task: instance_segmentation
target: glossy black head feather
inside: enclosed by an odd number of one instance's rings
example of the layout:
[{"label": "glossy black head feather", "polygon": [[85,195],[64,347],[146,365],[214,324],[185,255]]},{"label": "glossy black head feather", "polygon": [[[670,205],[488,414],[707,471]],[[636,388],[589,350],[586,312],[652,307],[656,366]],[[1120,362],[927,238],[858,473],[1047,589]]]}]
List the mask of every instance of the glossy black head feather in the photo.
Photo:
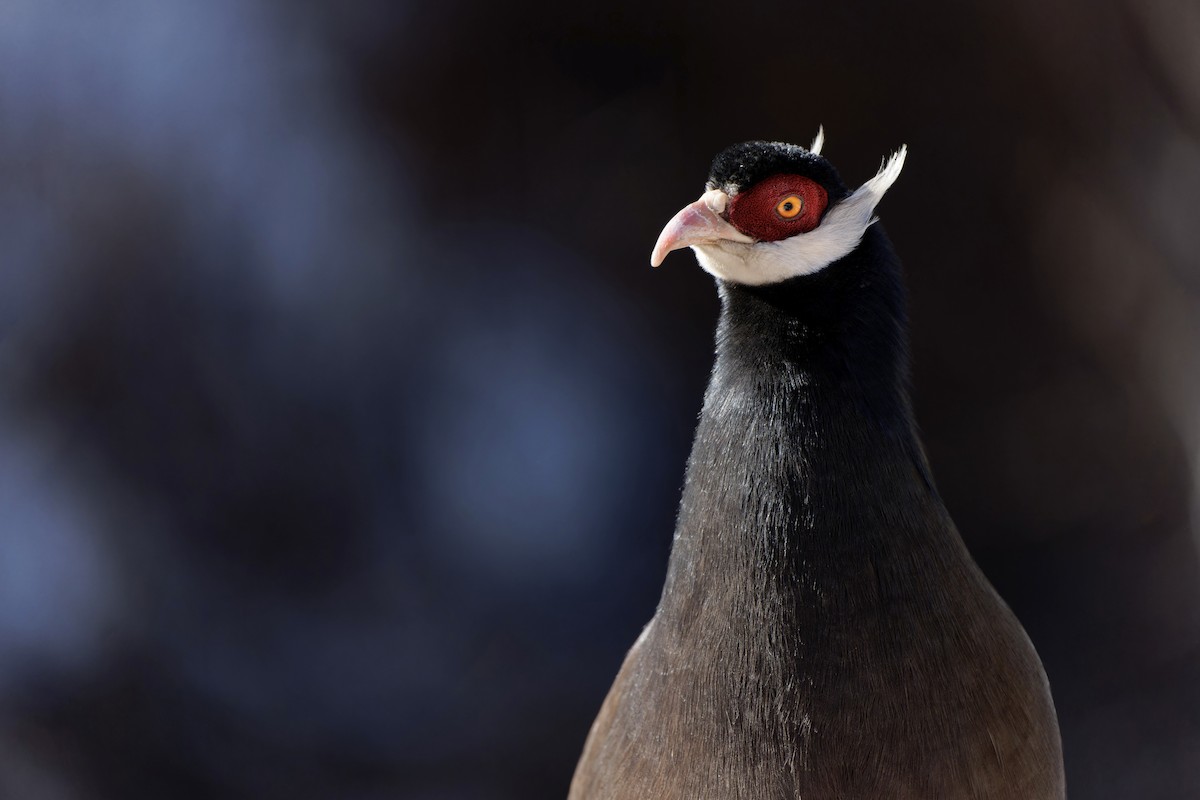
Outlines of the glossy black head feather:
[{"label": "glossy black head feather", "polygon": [[730,146],[715,157],[711,168],[707,188],[719,188],[731,195],[750,187],[766,177],[778,174],[796,174],[811,178],[827,190],[831,204],[850,194],[837,171],[825,158],[800,146],[781,142],[751,141]]}]

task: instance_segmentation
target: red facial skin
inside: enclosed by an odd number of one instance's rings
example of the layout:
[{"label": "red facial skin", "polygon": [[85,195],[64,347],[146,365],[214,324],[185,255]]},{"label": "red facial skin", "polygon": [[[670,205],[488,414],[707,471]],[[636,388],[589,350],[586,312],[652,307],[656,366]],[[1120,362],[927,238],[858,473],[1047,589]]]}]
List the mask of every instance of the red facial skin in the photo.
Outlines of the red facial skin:
[{"label": "red facial skin", "polygon": [[[828,201],[827,193],[823,187],[808,178],[796,175],[779,174],[762,180],[749,189],[738,193],[730,201],[728,220],[738,231],[759,241],[778,241],[814,229],[819,223]],[[789,219],[779,214],[777,207],[783,200],[793,195],[799,197],[803,203],[801,213]]]}]

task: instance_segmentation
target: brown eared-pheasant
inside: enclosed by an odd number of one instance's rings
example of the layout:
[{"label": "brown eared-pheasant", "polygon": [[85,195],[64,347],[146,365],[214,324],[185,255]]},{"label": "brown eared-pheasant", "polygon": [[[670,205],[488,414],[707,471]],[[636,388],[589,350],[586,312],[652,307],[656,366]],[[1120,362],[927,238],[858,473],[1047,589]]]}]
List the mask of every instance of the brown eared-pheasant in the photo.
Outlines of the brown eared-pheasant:
[{"label": "brown eared-pheasant", "polygon": [[1029,637],[970,557],[935,487],[916,431],[908,391],[907,320],[900,262],[874,213],[900,172],[906,155],[902,147],[870,180],[851,192],[821,153],[821,134],[809,148],[767,141],[738,144],[717,155],[703,195],[670,219],[653,250],[655,267],[673,250],[689,247],[717,285],[721,301],[715,360],[687,469],[666,581],[658,608],[625,660],[593,726],[571,785],[569,800],[1060,800],[1065,796],[1060,738],[1047,678]]}]

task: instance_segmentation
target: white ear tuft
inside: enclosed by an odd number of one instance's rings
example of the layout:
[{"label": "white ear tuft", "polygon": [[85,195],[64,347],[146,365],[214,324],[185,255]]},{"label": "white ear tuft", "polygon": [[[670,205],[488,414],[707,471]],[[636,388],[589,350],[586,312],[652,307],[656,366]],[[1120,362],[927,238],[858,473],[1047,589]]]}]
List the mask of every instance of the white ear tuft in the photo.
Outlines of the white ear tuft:
[{"label": "white ear tuft", "polygon": [[875,221],[873,214],[875,208],[886,192],[898,177],[904,165],[907,149],[905,144],[898,151],[883,161],[877,174],[830,210],[820,227],[830,226],[836,228],[842,224],[848,224],[852,227],[859,227],[862,232]]},{"label": "white ear tuft", "polygon": [[862,186],[855,194],[866,191],[874,195],[876,204],[898,177],[903,167],[907,151],[907,145],[902,145],[898,151],[882,162],[880,169],[876,175]]},{"label": "white ear tuft", "polygon": [[820,154],[824,143],[824,134],[823,125],[820,125],[818,131],[808,151],[818,155]]}]

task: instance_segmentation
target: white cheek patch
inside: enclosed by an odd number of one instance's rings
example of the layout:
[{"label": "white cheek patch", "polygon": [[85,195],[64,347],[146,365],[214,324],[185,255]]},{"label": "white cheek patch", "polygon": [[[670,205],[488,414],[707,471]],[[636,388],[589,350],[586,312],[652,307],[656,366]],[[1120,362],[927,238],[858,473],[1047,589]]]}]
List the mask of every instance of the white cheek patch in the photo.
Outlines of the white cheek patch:
[{"label": "white cheek patch", "polygon": [[724,240],[692,246],[701,267],[711,274],[724,280],[747,285],[763,285],[817,272],[847,255],[857,247],[869,226],[876,221],[874,210],[884,195],[900,174],[906,157],[906,146],[902,146],[897,152],[885,161],[876,175],[843,200],[828,210],[819,226],[811,231],[775,242],[738,243]]}]

